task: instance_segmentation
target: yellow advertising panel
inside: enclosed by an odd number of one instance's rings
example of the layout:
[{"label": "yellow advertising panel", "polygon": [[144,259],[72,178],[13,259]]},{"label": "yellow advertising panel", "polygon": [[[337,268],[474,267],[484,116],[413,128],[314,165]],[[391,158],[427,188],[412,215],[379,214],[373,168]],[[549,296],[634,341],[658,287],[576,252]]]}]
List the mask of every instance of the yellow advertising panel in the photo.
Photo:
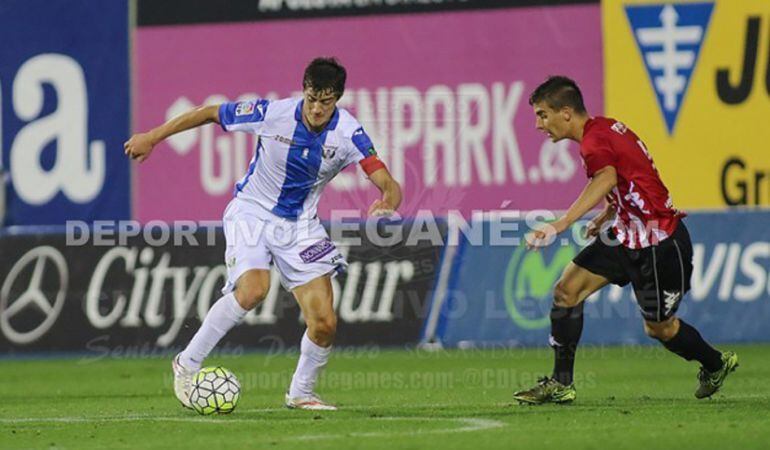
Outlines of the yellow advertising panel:
[{"label": "yellow advertising panel", "polygon": [[635,0],[603,0],[602,5],[605,66],[605,87],[606,115],[625,122],[645,141],[677,206],[682,209],[723,208],[729,205],[769,206],[770,200],[770,0],[731,0],[662,2]]}]

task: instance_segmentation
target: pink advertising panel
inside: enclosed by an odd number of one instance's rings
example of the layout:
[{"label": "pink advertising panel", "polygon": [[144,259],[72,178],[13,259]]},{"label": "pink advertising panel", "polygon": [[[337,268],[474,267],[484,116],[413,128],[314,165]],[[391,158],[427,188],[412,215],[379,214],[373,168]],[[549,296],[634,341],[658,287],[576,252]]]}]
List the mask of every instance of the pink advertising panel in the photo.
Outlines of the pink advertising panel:
[{"label": "pink advertising panel", "polygon": [[[347,90],[340,103],[357,117],[371,137],[379,153],[404,190],[403,216],[427,209],[441,215],[455,209],[468,217],[475,210],[566,208],[586,182],[576,144],[564,141],[554,144],[534,128],[535,118],[527,101],[531,90],[549,74],[568,74],[581,86],[589,111],[600,115],[603,107],[602,90],[603,70],[599,5],[542,8],[530,8],[209,25],[142,27],[135,32],[135,85],[134,129],[142,132],[194,106],[255,97],[278,98],[299,94],[304,66],[317,55],[335,55],[348,69]],[[256,144],[253,135],[226,133],[213,124],[175,136],[158,146],[149,160],[134,169],[134,216],[140,220],[220,220],[234,185],[245,173]],[[358,167],[349,167],[326,187],[318,213],[328,219],[332,209],[365,210],[378,193]]]}]

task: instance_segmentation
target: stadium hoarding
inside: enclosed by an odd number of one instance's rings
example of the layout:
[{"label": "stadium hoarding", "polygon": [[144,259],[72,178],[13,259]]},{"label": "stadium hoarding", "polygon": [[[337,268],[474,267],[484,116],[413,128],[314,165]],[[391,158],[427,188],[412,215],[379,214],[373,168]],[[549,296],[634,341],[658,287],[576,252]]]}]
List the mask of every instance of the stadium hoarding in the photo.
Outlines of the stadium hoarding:
[{"label": "stadium hoarding", "polygon": [[0,217],[0,225],[34,225],[63,224],[65,220],[127,219],[130,215],[129,164],[122,152],[122,145],[128,135],[130,115],[129,86],[129,22],[127,1],[111,1],[103,4],[86,0],[12,0],[3,2],[0,18],[0,38],[7,43],[0,51],[0,155],[0,188],[5,190],[5,218]]},{"label": "stadium hoarding", "polygon": [[[120,241],[115,227],[105,228],[82,241],[83,231],[50,233],[6,234],[0,237],[0,281],[0,351],[9,354],[37,351],[109,352],[115,351],[147,354],[176,351],[190,339],[213,302],[219,298],[226,279],[223,229],[216,227],[198,227],[194,233],[155,225]],[[402,345],[417,343],[440,259],[446,227],[438,223],[436,239],[405,240],[388,246],[376,245],[362,225],[351,224],[336,243],[349,262],[348,271],[332,280],[339,320],[336,343],[340,345]],[[246,316],[244,323],[232,330],[223,341],[222,348],[256,348],[285,349],[297,345],[304,329],[299,308],[290,293],[280,286],[279,276],[274,271],[269,293],[261,305]],[[407,222],[379,231],[386,237],[398,227],[403,235],[410,236],[412,224]]]},{"label": "stadium hoarding", "polygon": [[518,7],[550,7],[563,5],[599,3],[599,0],[230,0],[225,3],[214,3],[207,0],[166,0],[159,2],[152,0],[138,0],[137,23],[142,26],[196,24],[223,22],[247,22],[282,19],[375,15],[414,13],[432,13],[446,11],[492,9]]},{"label": "stadium hoarding", "polygon": [[[435,337],[447,346],[546,346],[548,341],[553,287],[565,267],[581,249],[569,238],[563,245],[555,244],[539,252],[529,252],[523,247],[506,247],[461,245],[446,295],[443,299],[442,314]],[[770,219],[770,212],[737,212],[732,214],[716,213],[694,213],[684,219],[692,236],[694,249],[692,289],[681,304],[678,315],[697,327],[706,338],[715,342],[765,342],[770,340],[770,332],[764,319],[770,315],[770,230],[765,226]],[[653,342],[644,334],[640,315],[630,287],[622,288],[612,285],[601,290],[586,301],[585,312],[586,320],[581,343],[592,344],[644,344]]]},{"label": "stadium hoarding", "polygon": [[[585,184],[576,145],[565,141],[554,144],[534,128],[534,116],[527,102],[530,91],[548,75],[566,70],[582,85],[590,109],[600,111],[603,106],[601,36],[598,4],[539,8],[511,8],[410,15],[396,15],[168,26],[139,26],[135,39],[136,60],[135,129],[145,130],[193,106],[254,97],[277,98],[296,94],[300,90],[303,67],[314,57],[334,53],[348,69],[347,91],[339,103],[359,118],[395,178],[402,183],[405,193],[401,213],[408,217],[422,208],[444,216],[449,209],[469,215],[472,210],[550,208],[566,208],[568,200]],[[236,182],[245,174],[256,144],[252,135],[224,132],[212,125],[174,136],[158,146],[151,159],[135,171],[134,215],[138,220],[219,220]],[[328,219],[331,208],[364,211],[378,193],[359,168],[348,167],[325,189],[318,213]],[[553,34],[546,52],[531,39],[545,30]],[[299,29],[309,39],[296,38]]]},{"label": "stadium hoarding", "polygon": [[623,121],[643,138],[673,196],[675,204],[682,208],[725,209],[732,205],[770,206],[770,164],[766,144],[770,138],[770,128],[758,124],[770,113],[770,68],[767,32],[770,22],[770,3],[762,0],[731,1],[727,0],[661,2],[659,1],[602,1],[605,54],[605,98],[607,114]]}]

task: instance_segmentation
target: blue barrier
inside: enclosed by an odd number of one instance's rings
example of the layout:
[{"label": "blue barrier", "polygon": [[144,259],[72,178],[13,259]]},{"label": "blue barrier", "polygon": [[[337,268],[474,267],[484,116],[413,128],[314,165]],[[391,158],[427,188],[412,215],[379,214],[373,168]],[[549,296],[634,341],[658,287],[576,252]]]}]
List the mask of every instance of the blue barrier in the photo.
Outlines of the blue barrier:
[{"label": "blue barrier", "polygon": [[[470,346],[503,345],[539,346],[546,345],[550,329],[549,313],[553,287],[565,266],[580,249],[576,244],[553,245],[540,252],[527,252],[524,247],[473,245],[465,238],[454,262],[453,274],[443,304],[436,336],[445,346]],[[693,288],[681,304],[679,315],[697,327],[707,339],[718,342],[770,341],[770,329],[767,325],[770,313],[770,212],[766,211],[722,213],[694,213],[684,220],[691,233],[694,246],[694,261]],[[585,309],[586,322],[581,342],[593,344],[636,344],[652,342],[643,333],[641,318],[630,287],[607,286],[587,301]]]},{"label": "blue barrier", "polygon": [[128,1],[97,2],[86,0],[11,0],[3,2],[0,40],[6,43],[0,50],[0,103],[2,122],[1,165],[10,177],[7,188],[6,225],[60,224],[67,220],[127,219],[130,215],[129,164],[122,151],[122,144],[128,135],[130,124],[128,34]]}]

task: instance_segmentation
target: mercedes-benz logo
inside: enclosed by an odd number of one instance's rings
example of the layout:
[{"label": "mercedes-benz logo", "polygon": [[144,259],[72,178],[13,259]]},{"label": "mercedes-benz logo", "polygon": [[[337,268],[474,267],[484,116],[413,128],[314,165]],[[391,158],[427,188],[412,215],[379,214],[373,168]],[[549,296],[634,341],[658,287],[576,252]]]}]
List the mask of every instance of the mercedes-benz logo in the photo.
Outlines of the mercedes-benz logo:
[{"label": "mercedes-benz logo", "polygon": [[[64,258],[58,250],[50,246],[43,246],[32,249],[22,256],[11,269],[0,290],[0,329],[11,342],[18,344],[27,344],[33,342],[43,336],[52,326],[56,320],[63,306],[68,285],[68,269]],[[20,331],[14,328],[10,319],[29,307],[37,307],[46,317],[35,327],[26,331]],[[50,295],[55,289],[43,289],[43,281],[46,268],[52,263],[58,274],[58,291],[53,299],[46,298],[46,292]],[[31,265],[32,272],[26,289],[15,299],[10,298],[11,291],[18,277]]]}]

